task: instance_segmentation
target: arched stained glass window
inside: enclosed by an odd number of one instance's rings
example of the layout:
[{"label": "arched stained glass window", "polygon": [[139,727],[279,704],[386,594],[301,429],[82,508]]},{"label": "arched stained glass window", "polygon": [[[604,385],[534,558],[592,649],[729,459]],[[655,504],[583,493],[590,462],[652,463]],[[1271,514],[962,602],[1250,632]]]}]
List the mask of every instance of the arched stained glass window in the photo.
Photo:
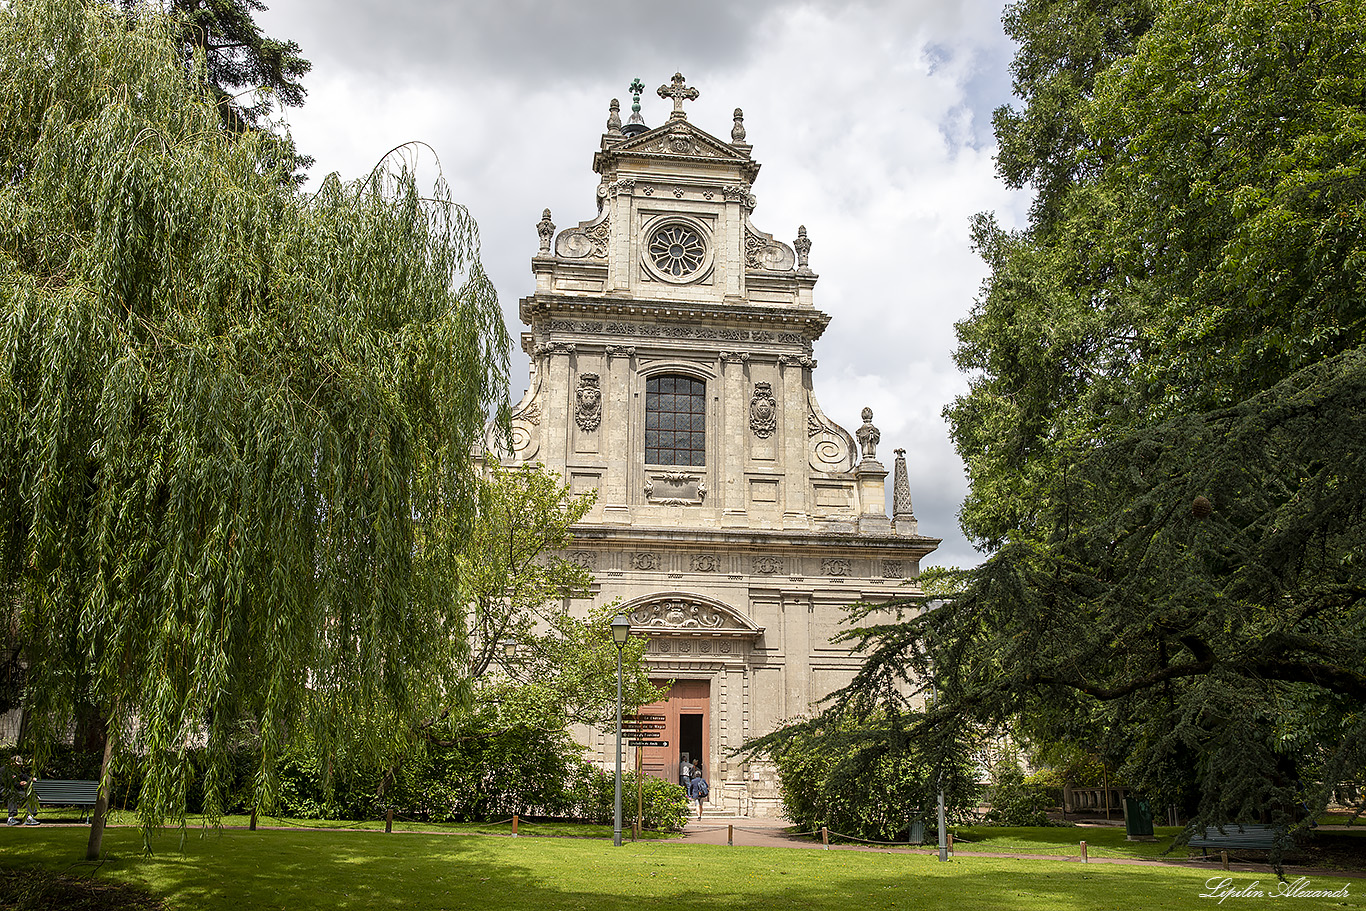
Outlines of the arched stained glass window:
[{"label": "arched stained glass window", "polygon": [[687,376],[663,375],[647,379],[645,418],[645,460],[648,465],[705,466],[705,383]]}]

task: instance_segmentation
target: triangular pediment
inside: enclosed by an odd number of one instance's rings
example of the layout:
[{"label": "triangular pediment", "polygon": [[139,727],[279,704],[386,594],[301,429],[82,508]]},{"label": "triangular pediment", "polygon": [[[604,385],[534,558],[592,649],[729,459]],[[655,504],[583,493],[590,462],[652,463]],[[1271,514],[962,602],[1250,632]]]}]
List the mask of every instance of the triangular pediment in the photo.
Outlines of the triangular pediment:
[{"label": "triangular pediment", "polygon": [[748,163],[750,159],[725,142],[694,126],[686,120],[671,120],[660,126],[639,135],[615,144],[606,151],[610,154],[617,155],[626,153],[691,158],[708,158]]},{"label": "triangular pediment", "polygon": [[623,604],[621,610],[630,620],[633,633],[651,636],[669,635],[704,636],[757,639],[765,632],[748,618],[721,601],[695,593],[675,591],[654,593],[636,598]]}]

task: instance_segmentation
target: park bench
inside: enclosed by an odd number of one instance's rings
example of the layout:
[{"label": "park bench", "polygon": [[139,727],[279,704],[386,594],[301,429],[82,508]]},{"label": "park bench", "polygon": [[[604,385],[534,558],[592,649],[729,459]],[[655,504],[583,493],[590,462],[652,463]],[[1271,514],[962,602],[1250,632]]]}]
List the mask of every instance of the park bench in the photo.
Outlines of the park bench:
[{"label": "park bench", "polygon": [[1203,856],[1208,857],[1208,849],[1239,850],[1268,850],[1273,849],[1277,835],[1276,827],[1264,824],[1228,824],[1221,833],[1217,827],[1206,827],[1202,834],[1193,835],[1187,845],[1191,848],[1201,848]]},{"label": "park bench", "polygon": [[47,780],[34,780],[33,785],[34,793],[40,805],[53,806],[73,806],[82,808],[82,819],[86,816],[88,811],[94,807],[97,799],[99,784],[97,780],[72,780],[51,779]]}]

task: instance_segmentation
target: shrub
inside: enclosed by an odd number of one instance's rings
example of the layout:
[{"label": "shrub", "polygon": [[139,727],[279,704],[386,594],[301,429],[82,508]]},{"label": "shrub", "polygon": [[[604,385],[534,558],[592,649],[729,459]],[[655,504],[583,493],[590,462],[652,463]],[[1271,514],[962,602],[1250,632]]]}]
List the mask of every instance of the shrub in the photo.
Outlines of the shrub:
[{"label": "shrub", "polygon": [[[766,749],[776,763],[785,815],[801,829],[812,831],[824,825],[836,833],[868,840],[893,841],[906,839],[915,820],[928,822],[936,816],[939,780],[923,746],[906,738],[902,729],[879,716],[860,723],[842,721],[817,727],[797,726],[781,745]],[[949,817],[963,820],[975,805],[978,789],[968,763],[953,763],[943,783]]]},{"label": "shrub", "polygon": [[[683,787],[675,783],[644,775],[640,780],[642,784],[643,824],[646,829],[671,832],[682,830],[689,816],[690,805]],[[603,824],[612,823],[614,815],[615,775],[583,762],[574,783],[575,816],[585,821]],[[637,787],[637,777],[634,771],[623,772],[623,824],[628,827],[635,818]]]},{"label": "shrub", "polygon": [[1025,826],[1047,826],[1053,824],[1046,812],[1059,802],[1053,798],[1059,789],[1052,784],[1052,775],[1044,773],[1026,777],[1017,762],[1012,757],[998,762],[993,771],[989,800],[991,809],[985,814],[983,821],[985,825],[1020,827]]}]

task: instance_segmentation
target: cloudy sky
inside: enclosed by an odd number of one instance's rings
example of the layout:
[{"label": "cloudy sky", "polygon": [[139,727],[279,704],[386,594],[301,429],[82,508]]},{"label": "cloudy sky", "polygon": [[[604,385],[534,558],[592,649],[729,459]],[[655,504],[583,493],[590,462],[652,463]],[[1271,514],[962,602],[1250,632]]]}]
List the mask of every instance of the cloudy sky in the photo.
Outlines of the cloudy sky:
[{"label": "cloudy sky", "polygon": [[[647,86],[641,113],[650,127],[666,121],[671,106],[653,92],[679,70],[701,96],[686,106],[691,123],[728,139],[734,107],[744,108],[747,139],[763,169],[754,186],[756,227],[790,243],[802,223],[812,239],[811,266],[820,275],[815,303],[833,319],[816,348],[815,392],[825,414],[853,431],[866,404],[883,435],[879,455],[890,468],[893,448],[905,447],[920,532],[945,539],[927,564],[970,565],[981,559],[958,529],[957,512],[967,485],[940,410],[967,386],[953,364],[953,323],[967,315],[985,271],[968,246],[968,219],[990,209],[1007,225],[1022,224],[1029,200],[995,179],[990,113],[1011,99],[1008,67],[1014,48],[1001,32],[999,0],[764,0],[658,3],[618,0],[338,0],[325,4],[277,0],[257,20],[268,36],[297,41],[312,64],[306,105],[286,113],[299,148],[316,157],[310,187],[332,170],[349,179],[366,174],[386,151],[414,139],[431,145],[456,200],[468,206],[480,225],[484,263],[498,290],[511,334],[518,336],[517,301],[534,290],[528,262],[537,249],[536,221],[547,206],[561,229],[596,215],[593,159],[613,96],[629,115],[628,84],[638,75]],[[513,401],[526,386],[527,359],[514,352]]]}]

